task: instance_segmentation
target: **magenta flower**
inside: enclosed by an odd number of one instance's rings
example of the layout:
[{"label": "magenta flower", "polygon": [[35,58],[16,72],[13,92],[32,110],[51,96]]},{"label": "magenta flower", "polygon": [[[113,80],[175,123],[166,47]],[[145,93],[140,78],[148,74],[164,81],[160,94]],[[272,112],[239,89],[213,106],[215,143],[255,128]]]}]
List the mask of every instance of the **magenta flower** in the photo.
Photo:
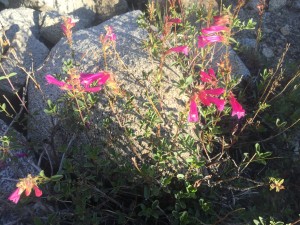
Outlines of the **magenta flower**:
[{"label": "magenta flower", "polygon": [[51,75],[47,74],[49,75],[45,75],[47,76],[45,77],[48,84],[53,84],[59,87],[61,88],[59,89],[66,90],[71,90],[73,89],[72,85],[70,85],[65,82],[61,81],[57,79]]},{"label": "magenta flower", "polygon": [[211,36],[198,36],[198,48],[202,48],[209,44],[210,43],[218,42],[222,42],[223,40],[222,36],[217,35],[213,35]]},{"label": "magenta flower", "polygon": [[105,28],[107,33],[106,34],[104,38],[104,42],[106,42],[108,40],[112,42],[115,42],[116,40],[116,35],[117,34],[113,33],[113,30],[111,26],[108,26]]},{"label": "magenta flower", "polygon": [[102,72],[94,74],[82,73],[80,75],[80,83],[86,87],[89,87],[92,83],[96,81],[98,85],[104,85],[109,78],[110,77],[108,73]]},{"label": "magenta flower", "polygon": [[65,35],[68,37],[70,32],[71,32],[71,29],[75,26],[75,22],[70,18],[66,18],[65,20],[64,18],[64,24],[61,25],[61,27]]},{"label": "magenta flower", "polygon": [[205,106],[209,106],[212,104],[216,105],[217,109],[220,111],[222,111],[224,108],[225,102],[226,101],[213,96],[218,96],[224,93],[224,89],[222,88],[216,88],[218,89],[213,89],[203,90],[199,91],[198,96],[202,104],[207,105]]},{"label": "magenta flower", "polygon": [[245,111],[238,101],[236,99],[233,94],[230,94],[229,99],[230,104],[232,108],[232,112],[231,116],[235,116],[236,115],[240,120],[240,118],[245,116]]},{"label": "magenta flower", "polygon": [[19,188],[17,188],[9,197],[8,199],[14,203],[17,204],[23,191]]},{"label": "magenta flower", "polygon": [[[80,76],[79,80],[81,85],[83,85],[82,91],[85,92],[97,92],[101,90],[103,85],[106,83],[110,76],[109,73],[105,72],[100,72],[95,74],[91,74],[81,73]],[[62,81],[57,80],[56,78],[51,75],[46,75],[46,80],[49,84],[53,84],[59,87],[63,90],[80,90],[80,87],[73,86]],[[91,86],[94,82],[97,86]]]},{"label": "magenta flower", "polygon": [[208,71],[208,73],[207,73],[203,71],[200,72],[200,78],[202,82],[214,84],[216,83],[217,79],[215,75],[215,73],[213,69],[211,67]]},{"label": "magenta flower", "polygon": [[38,188],[37,183],[38,177],[33,177],[29,174],[26,178],[19,179],[19,182],[16,184],[17,188],[9,197],[8,200],[12,201],[13,203],[17,204],[20,198],[21,194],[25,191],[25,195],[28,196],[30,195],[32,188],[34,189],[36,197],[40,197],[42,195],[42,191]]},{"label": "magenta flower", "polygon": [[202,34],[209,35],[209,34],[213,34],[217,32],[221,32],[228,31],[228,28],[225,26],[210,26],[212,27],[205,28],[201,30]]},{"label": "magenta flower", "polygon": [[178,24],[182,22],[183,21],[179,18],[171,18],[167,20],[169,21],[167,22]]},{"label": "magenta flower", "polygon": [[198,110],[197,105],[195,99],[191,99],[190,104],[190,109],[188,117],[188,122],[198,122],[199,119],[198,114]]},{"label": "magenta flower", "polygon": [[187,56],[189,51],[189,50],[188,46],[176,46],[178,47],[174,47],[170,49],[166,52],[166,55],[172,52],[182,53]]},{"label": "magenta flower", "polygon": [[216,16],[212,17],[214,18],[214,25],[219,26],[227,25],[230,24],[230,19],[229,15],[225,15],[221,16]]}]

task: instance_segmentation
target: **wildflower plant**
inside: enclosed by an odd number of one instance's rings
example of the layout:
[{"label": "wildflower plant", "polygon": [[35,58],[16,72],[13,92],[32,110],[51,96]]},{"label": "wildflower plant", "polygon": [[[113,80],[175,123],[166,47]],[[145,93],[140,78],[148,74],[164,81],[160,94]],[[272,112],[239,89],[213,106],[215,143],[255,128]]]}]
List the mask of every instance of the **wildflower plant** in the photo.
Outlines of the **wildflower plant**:
[{"label": "wildflower plant", "polygon": [[[38,185],[52,180],[61,179],[51,190],[58,207],[66,209],[67,213],[62,216],[67,221],[85,222],[91,219],[93,224],[101,224],[110,221],[117,221],[121,224],[140,224],[142,220],[147,224],[153,224],[159,221],[167,224],[222,224],[229,215],[245,210],[236,206],[235,201],[241,198],[241,204],[244,194],[258,188],[284,190],[283,179],[271,177],[268,181],[262,179],[258,180],[249,171],[252,164],[265,166],[272,154],[255,142],[241,148],[240,142],[247,127],[253,124],[259,112],[264,111],[269,95],[263,92],[266,101],[256,111],[248,107],[244,93],[239,85],[243,74],[234,74],[229,55],[230,44],[236,43],[233,34],[245,29],[253,29],[254,22],[242,23],[237,19],[236,10],[232,13],[230,8],[223,8],[220,13],[202,10],[184,9],[179,1],[169,0],[167,9],[163,12],[150,1],[148,7],[149,17],[141,16],[138,22],[140,26],[148,31],[148,39],[144,43],[144,48],[149,54],[149,61],[153,63],[153,70],[144,71],[136,82],[141,84],[141,95],[135,96],[133,92],[120,84],[110,67],[110,59],[117,60],[121,73],[127,74],[128,68],[117,52],[118,40],[113,27],[107,26],[104,33],[99,35],[99,42],[103,64],[96,72],[80,71],[79,62],[75,62],[75,53],[72,49],[72,58],[64,62],[63,74],[45,74],[45,82],[61,90],[63,94],[57,102],[48,101],[45,113],[60,118],[74,133],[73,138],[64,140],[68,147],[62,146],[58,152],[58,174],[48,178],[42,175],[20,179],[15,190],[8,199],[17,204],[23,191],[27,197],[33,189],[37,198],[43,194]],[[90,141],[90,145],[74,147],[73,142],[78,144],[75,139],[80,136],[77,132],[88,133],[96,127],[102,131],[96,138],[99,142]],[[77,25],[66,17],[62,28],[71,49],[73,45],[72,28]],[[107,104],[110,112],[97,123],[93,116],[97,104]],[[178,80],[169,78],[167,67],[179,73]],[[167,99],[180,102],[175,110],[169,109]],[[176,96],[167,96],[165,84],[170,89],[175,90]],[[189,21],[191,15],[196,15],[197,21],[193,23]],[[134,197],[128,196],[130,192],[135,192]],[[131,149],[130,153],[124,153],[126,149]],[[58,219],[56,223],[62,222]]]}]

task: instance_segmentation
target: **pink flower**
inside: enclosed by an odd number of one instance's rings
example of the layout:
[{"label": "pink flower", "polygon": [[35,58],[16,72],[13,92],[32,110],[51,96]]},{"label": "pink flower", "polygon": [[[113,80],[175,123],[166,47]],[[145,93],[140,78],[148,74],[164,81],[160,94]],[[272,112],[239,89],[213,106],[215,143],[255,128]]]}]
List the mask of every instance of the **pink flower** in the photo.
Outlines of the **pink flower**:
[{"label": "pink flower", "polygon": [[113,33],[113,30],[111,26],[108,26],[104,29],[106,29],[106,34],[104,38],[104,42],[108,41],[115,42],[116,40],[116,35],[117,34]]},{"label": "pink flower", "polygon": [[203,90],[199,91],[198,96],[202,104],[207,105],[205,106],[209,106],[212,104],[216,105],[217,109],[220,111],[224,110],[225,100],[217,98],[212,96],[218,96],[224,93],[224,89],[222,88],[216,88],[218,89],[213,89]]},{"label": "pink flower", "polygon": [[191,99],[190,104],[190,109],[188,117],[188,122],[197,122],[199,119],[198,114],[198,110],[197,105],[195,99]]},{"label": "pink flower", "polygon": [[212,27],[205,28],[201,30],[202,34],[209,35],[209,34],[213,34],[217,32],[221,32],[228,31],[228,28],[225,26],[210,26]]},{"label": "pink flower", "polygon": [[42,191],[36,186],[33,187],[35,192],[35,196],[38,197],[42,196]]},{"label": "pink flower", "polygon": [[200,77],[201,81],[207,83],[211,83],[215,85],[215,84],[217,80],[217,78],[216,78],[214,70],[211,67],[208,71],[208,73],[207,73],[203,71],[200,72]]},{"label": "pink flower", "polygon": [[67,37],[69,36],[69,32],[71,32],[71,29],[75,26],[75,22],[70,18],[66,18],[65,17],[64,22],[61,26],[62,29],[64,33]]},{"label": "pink flower", "polygon": [[19,200],[21,195],[24,190],[22,190],[19,188],[17,188],[9,197],[8,199],[14,203],[17,204]]},{"label": "pink flower", "polygon": [[231,116],[235,116],[236,115],[240,120],[240,118],[245,116],[245,111],[238,101],[236,99],[233,94],[230,94],[229,99],[230,104],[232,108],[232,112]]},{"label": "pink flower", "polygon": [[30,195],[32,188],[34,189],[36,197],[40,197],[42,195],[42,191],[38,188],[37,183],[38,177],[32,177],[30,174],[25,178],[20,179],[16,186],[17,186],[17,189],[9,196],[8,200],[12,201],[13,203],[17,204],[20,198],[21,194],[25,191],[25,195],[28,196]]},{"label": "pink flower", "polygon": [[216,16],[212,17],[214,18],[214,25],[219,26],[227,25],[230,24],[230,19],[229,15],[225,15],[221,16]]},{"label": "pink flower", "polygon": [[211,36],[198,36],[198,48],[202,48],[206,46],[207,44],[217,42],[222,42],[223,40],[222,36],[217,35],[213,35]]},{"label": "pink flower", "polygon": [[183,21],[179,18],[171,18],[167,20],[169,21],[167,22],[178,24],[182,22]]},{"label": "pink flower", "polygon": [[56,78],[51,75],[47,74],[49,75],[45,75],[47,76],[45,77],[48,84],[53,84],[57,86],[62,87],[66,86],[69,87],[70,91],[72,89],[71,85],[69,85],[65,82],[57,80]]},{"label": "pink flower", "polygon": [[108,73],[104,72],[100,72],[95,74],[81,73],[80,76],[80,83],[86,87],[90,86],[93,82],[97,81],[97,84],[100,85],[104,85],[109,78],[110,77]]},{"label": "pink flower", "polygon": [[[97,92],[101,90],[103,85],[106,83],[110,76],[109,73],[105,72],[100,72],[95,74],[91,74],[81,73],[80,76],[79,80],[81,85],[83,85],[82,89],[79,88],[81,87],[76,87],[66,83],[67,82],[60,81],[51,75],[46,75],[46,80],[49,84],[53,84],[59,87],[63,90],[81,90],[84,92]],[[90,86],[94,83],[96,83],[96,86]]]},{"label": "pink flower", "polygon": [[174,47],[170,49],[165,53],[168,54],[172,52],[182,53],[187,56],[188,54],[189,49],[188,46],[176,46],[178,47]]},{"label": "pink flower", "polygon": [[225,104],[225,100],[216,98],[214,97],[212,97],[208,95],[207,97],[206,95],[206,97],[209,102],[215,104],[213,105],[217,105],[216,106],[219,111],[223,111]]}]

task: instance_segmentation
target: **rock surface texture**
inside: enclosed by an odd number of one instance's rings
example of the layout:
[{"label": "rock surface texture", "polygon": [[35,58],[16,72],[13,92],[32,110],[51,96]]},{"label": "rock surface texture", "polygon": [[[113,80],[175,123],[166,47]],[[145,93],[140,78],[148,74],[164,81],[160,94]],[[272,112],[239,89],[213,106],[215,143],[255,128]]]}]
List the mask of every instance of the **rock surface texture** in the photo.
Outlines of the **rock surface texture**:
[{"label": "rock surface texture", "polygon": [[13,0],[9,1],[9,8],[27,7],[35,9],[41,11],[56,11],[61,14],[67,14],[82,19],[86,19],[87,23],[94,22],[96,14],[99,14],[100,18],[102,21],[116,15],[124,13],[128,10],[128,6],[126,0],[100,0],[102,1],[94,0],[66,0],[62,1],[50,0]]},{"label": "rock surface texture", "polygon": [[[22,68],[29,72],[34,71],[43,63],[49,52],[48,48],[43,43],[39,41],[38,14],[35,10],[24,8],[20,8],[16,9],[8,9],[0,12],[0,22],[2,27],[2,31],[1,35],[2,39],[1,44],[2,61],[1,76],[14,72],[18,75],[10,78],[10,79],[14,86],[14,89],[18,91],[25,83],[25,81],[28,76]],[[7,81],[3,80],[0,87],[0,93],[4,94],[13,95],[13,89]]]},{"label": "rock surface texture", "polygon": [[[288,69],[296,68],[300,63],[299,54],[300,56],[300,29],[299,25],[300,17],[299,9],[300,4],[299,0],[270,0],[269,3],[264,6],[264,11],[261,20],[259,16],[257,6],[261,2],[257,0],[251,0],[240,10],[239,17],[242,21],[247,21],[252,18],[257,24],[257,28],[260,21],[262,22],[261,31],[261,37],[257,43],[253,43],[257,38],[256,30],[248,31],[243,31],[235,35],[235,38],[240,42],[243,47],[247,47],[248,51],[244,53],[243,61],[246,63],[259,59],[260,63],[259,67],[274,67],[277,63],[283,52],[287,44],[291,44],[285,58],[284,62]],[[227,5],[231,4],[235,5],[237,1],[231,0],[224,1]],[[250,65],[247,67],[255,67],[255,65],[248,64]],[[253,59],[254,57],[258,59]]]}]

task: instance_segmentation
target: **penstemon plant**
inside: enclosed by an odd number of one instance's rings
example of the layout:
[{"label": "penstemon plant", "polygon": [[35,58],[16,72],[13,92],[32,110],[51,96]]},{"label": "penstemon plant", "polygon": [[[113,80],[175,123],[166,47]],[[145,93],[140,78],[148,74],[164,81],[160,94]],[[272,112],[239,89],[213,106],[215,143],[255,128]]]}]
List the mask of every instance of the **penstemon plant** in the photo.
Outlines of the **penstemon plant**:
[{"label": "penstemon plant", "polygon": [[[99,40],[102,52],[103,68],[96,73],[80,72],[74,59],[72,28],[77,24],[66,17],[62,28],[72,52],[72,58],[64,63],[64,80],[60,75],[45,74],[45,80],[48,85],[53,85],[62,90],[63,94],[57,103],[63,102],[65,109],[60,109],[58,104],[48,101],[46,113],[55,117],[70,118],[67,114],[71,111],[74,115],[71,125],[81,126],[76,131],[89,131],[96,127],[91,118],[100,98],[106,99],[112,113],[101,121],[101,129],[111,132],[101,148],[97,145],[74,147],[72,153],[68,152],[70,144],[62,153],[58,174],[48,178],[42,173],[37,176],[20,179],[15,190],[8,199],[17,204],[23,191],[28,196],[33,188],[37,197],[41,196],[42,192],[36,185],[59,180],[54,187],[56,201],[75,209],[75,215],[69,213],[70,220],[84,222],[92,215],[93,224],[102,224],[105,216],[117,218],[121,225],[129,221],[138,224],[143,221],[151,225],[153,221],[162,221],[168,224],[192,224],[221,223],[231,214],[244,209],[235,209],[235,203],[227,203],[227,195],[233,196],[237,193],[247,193],[256,188],[268,186],[278,192],[284,189],[284,179],[271,177],[267,180],[257,181],[254,176],[249,175],[249,169],[252,164],[266,165],[266,160],[270,158],[271,152],[263,151],[258,143],[247,146],[247,150],[241,151],[237,145],[247,126],[252,124],[261,108],[254,113],[247,108],[245,97],[239,86],[242,74],[233,74],[230,58],[230,44],[235,43],[234,34],[245,29],[253,29],[254,25],[252,19],[247,23],[240,22],[237,18],[236,11],[232,14],[230,8],[223,8],[222,13],[216,14],[210,8],[206,14],[203,10],[186,10],[174,0],[168,0],[169,6],[163,14],[152,0],[148,6],[148,17],[142,15],[138,22],[140,26],[148,31],[148,39],[144,43],[145,51],[148,51],[154,66],[153,70],[143,72],[138,81],[144,86],[142,104],[138,104],[138,97],[125,87],[121,86],[111,70],[109,60],[113,57],[120,65],[120,72],[126,72],[127,67],[117,52],[118,38],[113,27],[106,27],[106,34],[101,34]],[[169,78],[165,68],[170,67],[178,72],[180,79],[168,83],[168,88],[174,88],[178,94],[175,99],[180,101],[184,107],[168,111],[166,105],[164,89]],[[120,139],[125,148],[133,149],[129,155],[121,154],[115,143]],[[132,203],[128,204],[123,195],[131,189],[137,192]],[[189,22],[190,15],[195,15],[199,19],[195,22]],[[111,129],[114,124],[119,124],[118,131]],[[111,211],[112,207],[117,207],[116,212]],[[103,136],[95,138],[103,140]],[[126,208],[122,204],[131,206]]]}]

